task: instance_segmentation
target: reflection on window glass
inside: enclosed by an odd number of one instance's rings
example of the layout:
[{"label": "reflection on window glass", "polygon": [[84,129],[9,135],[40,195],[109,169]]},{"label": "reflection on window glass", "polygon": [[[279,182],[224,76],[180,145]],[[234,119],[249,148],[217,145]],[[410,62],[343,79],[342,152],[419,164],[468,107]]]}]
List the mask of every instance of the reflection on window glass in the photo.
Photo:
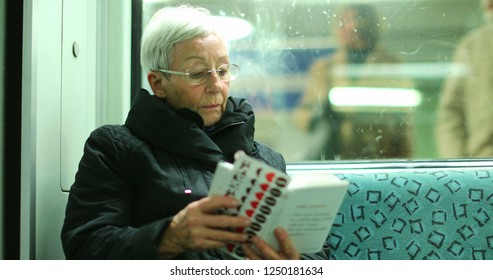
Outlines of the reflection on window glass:
[{"label": "reflection on window glass", "polygon": [[[493,83],[493,64],[487,61],[493,45],[493,30],[485,16],[489,0],[450,0],[410,1],[404,0],[358,1],[297,0],[243,1],[190,0],[189,4],[206,7],[218,17],[229,44],[231,61],[241,66],[241,74],[231,85],[230,95],[244,97],[254,106],[256,114],[256,138],[284,154],[287,161],[326,160],[397,159],[419,159],[481,157],[491,157],[493,153],[493,126],[486,128],[493,118],[491,90]],[[180,5],[183,1],[144,1],[143,14],[144,24],[155,11],[167,5]],[[482,27],[488,34],[478,33]]]}]

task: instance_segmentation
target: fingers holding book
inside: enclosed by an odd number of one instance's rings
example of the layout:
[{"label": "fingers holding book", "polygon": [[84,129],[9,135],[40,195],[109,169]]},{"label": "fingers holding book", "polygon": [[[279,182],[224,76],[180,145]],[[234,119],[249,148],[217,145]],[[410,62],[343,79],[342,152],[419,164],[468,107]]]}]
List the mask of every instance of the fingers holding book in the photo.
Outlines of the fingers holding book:
[{"label": "fingers holding book", "polygon": [[273,231],[279,243],[279,250],[277,251],[273,248],[261,238],[259,236],[255,236],[251,238],[252,244],[245,243],[241,245],[246,258],[253,260],[268,260],[299,260],[301,256],[292,241],[289,235],[283,227],[278,227]]},{"label": "fingers holding book", "polygon": [[250,219],[246,217],[223,215],[215,214],[220,209],[237,207],[238,203],[231,197],[223,196],[210,196],[189,204],[174,217],[164,233],[159,246],[159,251],[164,258],[172,258],[188,250],[202,250],[222,247],[231,242],[238,243],[247,241],[248,235],[245,233],[240,233],[229,230],[232,228],[247,227],[251,224]]}]

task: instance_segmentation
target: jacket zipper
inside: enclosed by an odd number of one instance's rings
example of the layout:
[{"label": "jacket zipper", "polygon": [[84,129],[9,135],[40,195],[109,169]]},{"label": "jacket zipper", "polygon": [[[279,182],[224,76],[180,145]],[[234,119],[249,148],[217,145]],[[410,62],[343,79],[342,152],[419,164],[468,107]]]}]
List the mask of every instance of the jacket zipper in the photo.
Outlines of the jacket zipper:
[{"label": "jacket zipper", "polygon": [[240,125],[245,123],[245,121],[239,121],[237,122],[231,123],[224,126],[216,130],[212,133],[210,134],[211,136],[214,135],[223,130],[230,127]]}]

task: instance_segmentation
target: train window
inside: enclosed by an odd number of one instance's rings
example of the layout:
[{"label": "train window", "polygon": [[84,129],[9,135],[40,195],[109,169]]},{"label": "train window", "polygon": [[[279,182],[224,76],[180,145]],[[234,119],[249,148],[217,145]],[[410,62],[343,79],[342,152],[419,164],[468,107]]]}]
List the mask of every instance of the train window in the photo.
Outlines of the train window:
[{"label": "train window", "polygon": [[[491,73],[485,65],[493,65],[486,56],[491,44],[478,45],[470,48],[485,48],[481,54],[471,58],[463,43],[470,34],[488,22],[482,0],[473,1],[455,0],[380,0],[376,1],[316,0],[232,1],[190,0],[190,4],[207,8],[221,21],[230,51],[231,60],[241,66],[241,75],[231,84],[230,95],[244,97],[254,106],[256,114],[256,138],[283,153],[288,162],[320,160],[374,160],[403,159],[472,158],[490,157],[493,153],[493,128],[485,128],[491,121],[491,98],[485,94],[493,81],[483,82],[480,71]],[[143,26],[157,10],[165,6],[182,4],[183,1],[161,0],[143,0],[142,19]],[[484,65],[482,70],[473,69],[475,64]],[[477,91],[461,94],[471,87]],[[473,93],[481,96],[472,98]]]}]

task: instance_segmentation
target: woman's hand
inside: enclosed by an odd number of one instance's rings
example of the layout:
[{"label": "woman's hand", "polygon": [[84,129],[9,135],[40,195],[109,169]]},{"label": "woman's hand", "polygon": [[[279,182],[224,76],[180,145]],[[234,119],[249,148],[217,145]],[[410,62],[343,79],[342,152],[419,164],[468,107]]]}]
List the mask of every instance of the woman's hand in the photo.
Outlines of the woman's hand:
[{"label": "woman's hand", "polygon": [[237,243],[245,242],[248,238],[247,234],[232,232],[227,228],[236,227],[248,227],[251,223],[250,219],[246,217],[223,215],[216,214],[216,210],[227,208],[235,208],[240,205],[234,198],[227,196],[215,196],[211,197],[206,197],[202,199],[191,203],[178,213],[174,217],[164,234],[159,247],[159,251],[164,259],[170,259],[188,250],[202,250],[216,248],[220,247],[232,242]]},{"label": "woman's hand", "polygon": [[274,230],[274,233],[280,245],[279,251],[276,251],[271,247],[263,240],[257,236],[252,237],[251,241],[256,248],[258,253],[253,250],[250,244],[242,243],[242,248],[245,254],[248,259],[257,260],[265,259],[274,260],[299,260],[301,256],[292,242],[290,236],[283,228],[279,227]]}]

